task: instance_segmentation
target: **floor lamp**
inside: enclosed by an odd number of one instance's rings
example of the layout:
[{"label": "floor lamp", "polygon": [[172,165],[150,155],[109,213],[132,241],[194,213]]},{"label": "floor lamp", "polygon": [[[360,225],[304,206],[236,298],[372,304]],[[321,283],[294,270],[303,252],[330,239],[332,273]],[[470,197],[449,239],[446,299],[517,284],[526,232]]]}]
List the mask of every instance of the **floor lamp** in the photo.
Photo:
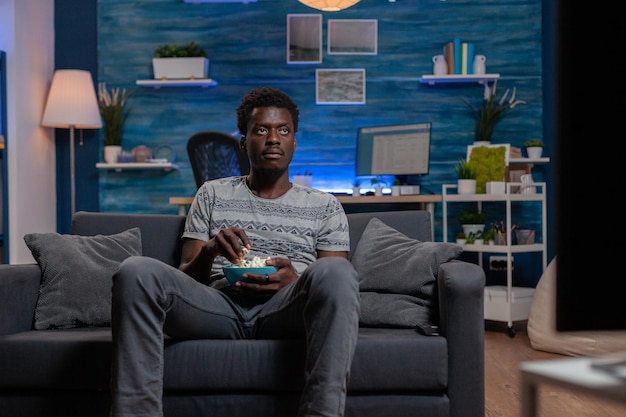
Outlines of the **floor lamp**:
[{"label": "floor lamp", "polygon": [[48,96],[41,124],[46,127],[65,128],[70,128],[70,167],[71,189],[71,213],[73,218],[75,211],[75,169],[74,134],[75,128],[81,129],[86,128],[93,129],[102,127],[102,123],[92,77],[89,71],[79,70],[57,70],[54,75]]}]

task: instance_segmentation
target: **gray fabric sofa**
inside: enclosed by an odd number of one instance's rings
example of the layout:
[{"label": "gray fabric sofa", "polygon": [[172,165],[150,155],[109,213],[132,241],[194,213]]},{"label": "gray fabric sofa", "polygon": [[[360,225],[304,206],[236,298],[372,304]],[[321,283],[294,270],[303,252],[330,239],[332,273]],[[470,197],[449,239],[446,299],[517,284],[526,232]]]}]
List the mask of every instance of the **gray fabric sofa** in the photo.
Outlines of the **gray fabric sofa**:
[{"label": "gray fabric sofa", "polygon": [[[348,386],[346,416],[359,417],[377,416],[412,417],[484,417],[484,341],[483,298],[484,272],[476,265],[457,260],[442,264],[438,271],[437,284],[439,335],[429,336],[408,328],[361,328]],[[37,264],[11,265],[0,265],[0,417],[104,417],[108,415],[109,399],[110,329],[105,327],[56,330],[33,330],[33,318],[38,296],[41,271]],[[294,416],[302,379],[303,344],[296,340],[181,340],[166,339],[165,344],[164,385],[164,413],[166,417],[227,416]],[[94,213],[80,212],[74,216],[71,233],[81,235],[114,234],[136,226],[141,229],[143,254],[177,266],[179,258],[184,217],[175,215]],[[427,241],[431,240],[431,225],[428,211],[404,211],[349,214],[352,251],[371,217],[376,217],[412,238]]]}]

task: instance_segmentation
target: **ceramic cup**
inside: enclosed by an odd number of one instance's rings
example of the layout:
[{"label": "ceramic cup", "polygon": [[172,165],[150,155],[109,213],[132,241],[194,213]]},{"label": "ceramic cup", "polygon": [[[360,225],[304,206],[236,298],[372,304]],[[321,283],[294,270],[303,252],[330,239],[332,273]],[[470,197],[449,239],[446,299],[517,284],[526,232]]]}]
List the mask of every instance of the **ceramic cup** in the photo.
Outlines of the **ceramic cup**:
[{"label": "ceramic cup", "polygon": [[486,57],[483,55],[475,55],[473,63],[473,73],[481,75],[486,73]]},{"label": "ceramic cup", "polygon": [[436,75],[446,75],[447,73],[447,62],[444,55],[440,54],[441,55],[436,55],[432,57],[433,65],[433,74]]}]

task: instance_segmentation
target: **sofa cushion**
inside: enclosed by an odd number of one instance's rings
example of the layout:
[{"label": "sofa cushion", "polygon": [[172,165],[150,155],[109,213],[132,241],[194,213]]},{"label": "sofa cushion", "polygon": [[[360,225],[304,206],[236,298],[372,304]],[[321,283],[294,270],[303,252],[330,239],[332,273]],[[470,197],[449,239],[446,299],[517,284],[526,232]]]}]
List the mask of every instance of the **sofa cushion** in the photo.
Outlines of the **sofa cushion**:
[{"label": "sofa cushion", "polygon": [[[164,389],[180,391],[224,391],[233,393],[239,391],[263,391],[298,392],[302,389],[305,346],[302,339],[272,340],[226,340],[216,339],[194,340],[177,340],[166,337],[164,357]],[[111,328],[93,327],[22,332],[0,336],[0,358],[28,358],[28,360],[0,360],[0,388],[56,389],[107,390],[110,382]],[[411,329],[360,328],[347,389],[361,392],[402,391],[420,391],[439,392],[448,385],[447,343],[445,338],[423,336]]]},{"label": "sofa cushion", "polygon": [[352,262],[359,275],[361,296],[361,326],[384,326],[413,327],[431,316],[432,309],[436,302],[436,279],[439,267],[443,263],[458,257],[462,251],[462,247],[453,243],[431,242],[424,242],[412,239],[374,217],[369,222],[361,237],[352,258]]},{"label": "sofa cushion", "polygon": [[132,255],[141,255],[141,236],[139,228],[133,228],[117,234],[89,236],[63,235],[56,233],[36,233],[24,235],[24,239],[41,269],[42,274],[35,314],[34,328],[40,330],[47,329],[110,325],[111,292],[112,276],[116,271],[121,261]]}]

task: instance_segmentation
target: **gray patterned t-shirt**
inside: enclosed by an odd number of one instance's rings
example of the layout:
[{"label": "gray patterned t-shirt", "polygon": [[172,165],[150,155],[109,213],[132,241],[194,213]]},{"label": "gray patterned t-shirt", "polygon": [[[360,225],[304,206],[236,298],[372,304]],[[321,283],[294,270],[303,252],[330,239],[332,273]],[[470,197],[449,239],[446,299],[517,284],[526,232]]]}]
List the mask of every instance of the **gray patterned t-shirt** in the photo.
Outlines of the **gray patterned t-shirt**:
[{"label": "gray patterned t-shirt", "polygon": [[[342,206],[335,197],[322,191],[296,184],[284,195],[275,199],[266,199],[255,196],[247,186],[245,176],[218,179],[206,182],[198,189],[186,220],[183,237],[207,241],[221,230],[230,227],[237,227],[245,230],[252,247],[247,259],[257,255],[262,258],[271,257],[288,257],[299,275],[310,264],[316,260],[316,250],[333,251],[349,251],[349,232],[347,218]],[[228,284],[223,277],[222,267],[231,264],[227,259],[219,255],[214,262],[210,277],[211,286],[220,288]]]}]

